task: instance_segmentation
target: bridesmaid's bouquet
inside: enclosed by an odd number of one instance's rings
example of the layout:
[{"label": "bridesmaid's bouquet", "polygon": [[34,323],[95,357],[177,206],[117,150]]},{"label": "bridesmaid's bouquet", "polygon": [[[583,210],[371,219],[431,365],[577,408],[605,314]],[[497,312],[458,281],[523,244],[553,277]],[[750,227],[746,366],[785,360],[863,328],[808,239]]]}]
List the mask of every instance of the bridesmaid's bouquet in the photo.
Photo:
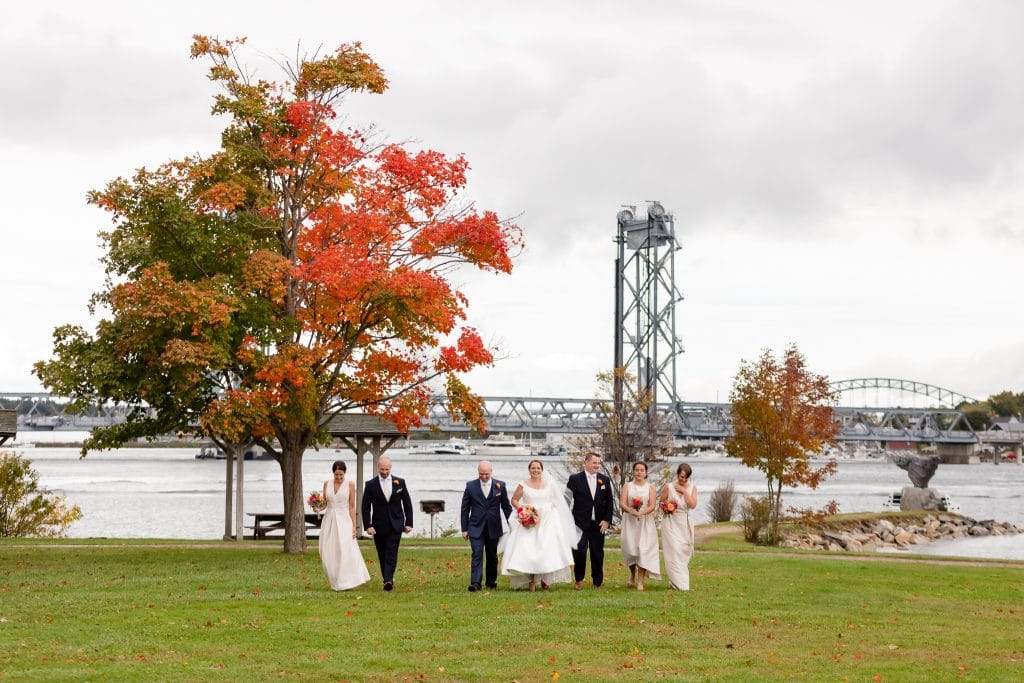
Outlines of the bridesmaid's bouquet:
[{"label": "bridesmaid's bouquet", "polygon": [[643,504],[643,499],[639,497],[633,497],[631,503],[632,506],[635,511],[639,511]]},{"label": "bridesmaid's bouquet", "polygon": [[307,499],[307,503],[315,513],[321,513],[326,509],[327,504],[321,492],[317,491],[311,491]]},{"label": "bridesmaid's bouquet", "polygon": [[660,508],[664,515],[670,515],[674,513],[677,508],[677,504],[673,501],[665,501],[660,503]]},{"label": "bridesmaid's bouquet", "polygon": [[534,506],[528,504],[517,507],[517,517],[520,524],[525,528],[534,527],[539,521],[539,513]]}]

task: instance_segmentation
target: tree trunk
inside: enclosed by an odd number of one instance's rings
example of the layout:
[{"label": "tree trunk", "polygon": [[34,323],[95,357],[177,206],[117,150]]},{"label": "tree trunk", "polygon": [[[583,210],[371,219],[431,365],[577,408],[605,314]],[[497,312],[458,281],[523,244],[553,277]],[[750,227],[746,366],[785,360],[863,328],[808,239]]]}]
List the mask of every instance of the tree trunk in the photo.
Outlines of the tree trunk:
[{"label": "tree trunk", "polygon": [[281,467],[285,526],[284,553],[304,553],[307,549],[302,472],[302,455],[304,448],[300,449],[282,444],[281,457],[279,462]]}]

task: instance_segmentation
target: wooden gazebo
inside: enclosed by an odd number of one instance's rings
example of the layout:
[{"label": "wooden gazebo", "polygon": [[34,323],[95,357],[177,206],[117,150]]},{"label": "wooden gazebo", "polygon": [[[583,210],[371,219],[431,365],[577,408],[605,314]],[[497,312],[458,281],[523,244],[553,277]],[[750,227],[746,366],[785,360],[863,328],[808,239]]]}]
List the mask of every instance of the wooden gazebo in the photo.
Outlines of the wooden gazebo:
[{"label": "wooden gazebo", "polygon": [[[392,423],[376,415],[345,413],[332,417],[326,427],[332,438],[340,441],[356,454],[357,524],[361,530],[361,502],[364,479],[364,456],[369,452],[372,456],[372,471],[376,471],[377,461],[402,435]],[[244,452],[252,444],[235,444],[226,451],[225,522],[224,540],[243,540],[244,488]],[[234,507],[234,525],[232,525],[232,507]]]},{"label": "wooden gazebo", "polygon": [[344,413],[335,416],[328,422],[327,430],[333,438],[338,439],[356,454],[357,526],[361,533],[362,526],[361,513],[361,504],[364,480],[364,456],[369,452],[372,456],[372,470],[376,471],[377,460],[402,436],[394,424],[376,415]]},{"label": "wooden gazebo", "polygon": [[16,436],[17,428],[17,412],[14,410],[0,410],[0,446]]}]

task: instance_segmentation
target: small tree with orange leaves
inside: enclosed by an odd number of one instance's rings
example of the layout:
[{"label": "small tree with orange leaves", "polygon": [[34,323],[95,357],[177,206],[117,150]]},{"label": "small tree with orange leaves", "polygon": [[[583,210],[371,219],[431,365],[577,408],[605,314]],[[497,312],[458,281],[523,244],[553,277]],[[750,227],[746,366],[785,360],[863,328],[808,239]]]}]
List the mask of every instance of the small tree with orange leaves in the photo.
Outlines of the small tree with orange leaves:
[{"label": "small tree with orange leaves", "polygon": [[817,375],[807,370],[804,357],[794,344],[786,348],[780,361],[767,349],[753,365],[742,360],[730,395],[734,436],[726,441],[728,455],[741,459],[746,466],[761,470],[767,478],[770,514],[767,536],[768,544],[778,543],[778,528],[781,515],[781,495],[783,487],[802,485],[814,488],[837,470],[834,459],[818,469],[812,466],[809,455],[819,452],[828,444],[833,442],[838,427],[832,415],[836,397],[825,376]]}]

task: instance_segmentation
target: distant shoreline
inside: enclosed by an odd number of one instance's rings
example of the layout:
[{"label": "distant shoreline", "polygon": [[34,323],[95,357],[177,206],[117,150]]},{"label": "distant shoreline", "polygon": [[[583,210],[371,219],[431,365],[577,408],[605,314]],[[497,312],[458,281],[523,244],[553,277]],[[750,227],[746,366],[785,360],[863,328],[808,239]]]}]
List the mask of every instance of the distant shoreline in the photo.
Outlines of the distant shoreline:
[{"label": "distant shoreline", "polygon": [[[169,441],[148,441],[130,442],[122,445],[118,448],[193,448],[210,447],[210,442],[191,440],[171,440]],[[36,449],[41,448],[79,448],[83,445],[83,441],[78,441],[56,442],[36,442],[27,447]],[[27,446],[24,444],[10,444],[4,448],[16,449]]]}]

